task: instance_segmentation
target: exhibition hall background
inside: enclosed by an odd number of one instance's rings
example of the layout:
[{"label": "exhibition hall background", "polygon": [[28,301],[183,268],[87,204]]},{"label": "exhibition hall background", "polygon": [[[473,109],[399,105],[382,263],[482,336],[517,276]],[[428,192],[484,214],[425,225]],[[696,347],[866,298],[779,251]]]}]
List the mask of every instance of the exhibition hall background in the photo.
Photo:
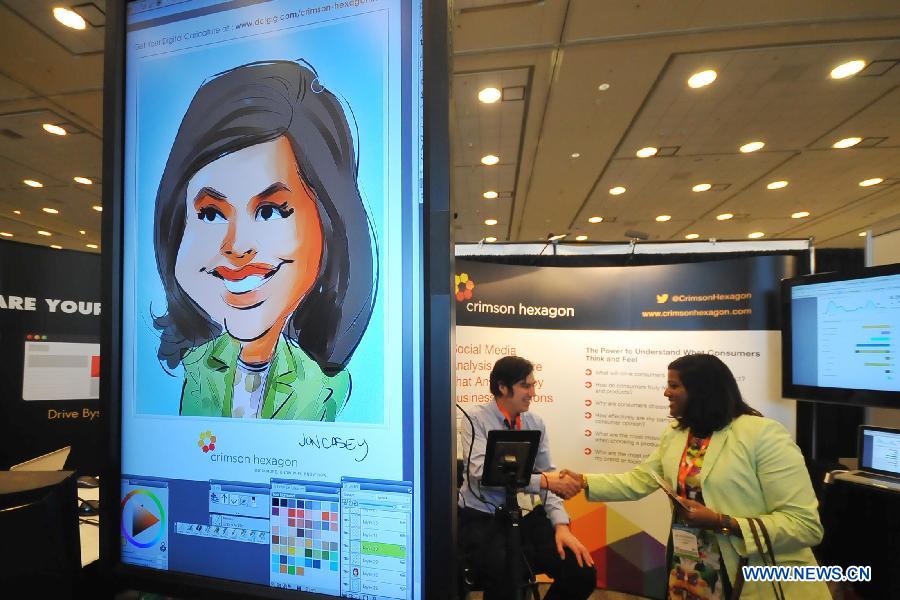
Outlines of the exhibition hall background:
[{"label": "exhibition hall background", "polygon": [[[472,290],[472,298],[456,299],[456,348],[509,348],[540,363],[555,401],[534,407],[547,421],[558,465],[621,471],[640,461],[660,425],[661,390],[629,380],[584,379],[586,348],[626,336],[633,346],[668,349],[714,349],[728,343],[716,333],[739,331],[765,359],[749,364],[734,356],[750,401],[792,428],[819,493],[823,473],[856,453],[855,427],[862,422],[900,428],[900,410],[839,406],[780,399],[776,283],[783,276],[900,262],[900,7],[887,0],[826,7],[815,1],[728,7],[697,0],[677,8],[655,5],[611,6],[591,0],[504,1],[458,0],[451,4],[451,148],[446,175],[452,182],[451,231],[457,242],[456,291]],[[104,0],[82,4],[88,27],[76,32],[56,23],[48,0],[0,0],[0,215],[0,469],[70,444],[69,468],[95,474],[103,468],[99,387],[101,303],[101,194]],[[600,560],[599,585],[654,598],[664,550],[663,527],[652,516],[662,499],[652,497],[645,504],[591,505],[576,499],[568,504],[577,532]],[[629,321],[627,328],[604,320],[619,310],[650,310],[679,285],[703,294],[711,280],[734,283],[728,291],[753,290],[755,322],[686,323],[673,333]],[[464,407],[488,392],[468,377],[484,379],[494,356],[454,358],[456,400]],[[579,405],[587,382],[595,389],[613,383],[630,387],[628,415],[599,410],[587,418]],[[538,309],[529,322],[466,309],[469,301]],[[867,59],[866,71],[841,82],[829,79],[828,70],[854,56]],[[703,91],[685,85],[694,70],[716,67],[719,79]],[[745,240],[759,232],[774,249],[726,250],[729,240]],[[541,320],[540,307],[575,307],[580,323],[557,317]],[[615,436],[632,434],[640,420],[639,452]],[[767,141],[763,151],[746,154],[739,145],[758,138]],[[648,371],[664,368],[664,354],[641,364]],[[837,150],[833,143],[859,136],[859,147]],[[486,87],[501,94],[494,104],[478,99]],[[673,334],[697,336],[694,345],[670,341]],[[658,155],[644,159],[635,153],[651,145]],[[611,291],[630,290],[627,301],[618,302]],[[613,452],[625,455],[605,462],[597,456]],[[778,248],[780,238],[804,247]]]}]

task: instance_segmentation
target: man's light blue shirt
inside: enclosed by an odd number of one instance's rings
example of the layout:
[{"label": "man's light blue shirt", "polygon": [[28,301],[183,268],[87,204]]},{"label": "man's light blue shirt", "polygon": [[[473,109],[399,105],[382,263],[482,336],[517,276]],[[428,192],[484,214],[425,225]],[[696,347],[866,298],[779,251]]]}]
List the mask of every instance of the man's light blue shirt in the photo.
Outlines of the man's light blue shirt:
[{"label": "man's light blue shirt", "polygon": [[[458,506],[491,513],[505,501],[505,493],[503,488],[481,486],[481,480],[484,463],[488,430],[509,430],[506,418],[495,401],[491,401],[486,404],[466,409],[473,423],[464,417],[460,424],[464,478],[459,494]],[[538,495],[543,503],[548,517],[553,525],[568,524],[570,520],[563,506],[563,500],[551,492],[540,488],[542,472],[556,470],[550,459],[549,442],[544,423],[540,417],[530,412],[525,412],[520,415],[522,430],[535,430],[541,432],[540,444],[534,467],[535,472],[525,492]],[[469,457],[469,448],[473,438],[474,425],[474,443]],[[468,473],[465,470],[468,457]],[[471,488],[469,478],[471,473]]]}]

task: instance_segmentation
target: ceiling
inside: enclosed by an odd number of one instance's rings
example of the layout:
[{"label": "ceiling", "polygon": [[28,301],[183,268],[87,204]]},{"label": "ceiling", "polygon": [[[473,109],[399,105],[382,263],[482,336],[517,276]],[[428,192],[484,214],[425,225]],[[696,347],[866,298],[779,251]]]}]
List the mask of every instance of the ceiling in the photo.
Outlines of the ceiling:
[{"label": "ceiling", "polygon": [[[900,4],[893,0],[843,3],[802,0],[745,2],[710,0],[603,2],[596,0],[456,0],[452,19],[453,89],[452,162],[457,241],[473,242],[491,236],[501,241],[545,240],[550,234],[586,235],[589,241],[621,241],[636,235],[652,240],[680,240],[692,233],[703,239],[746,239],[751,232],[763,232],[766,238],[809,238],[819,247],[862,247],[859,232],[900,213],[900,54]],[[476,95],[483,86],[503,87],[527,81],[524,99],[482,104]],[[851,59],[865,59],[870,65],[855,77],[835,81],[828,76],[832,67]],[[719,77],[708,87],[692,90],[686,83],[692,73],[714,68]],[[831,143],[848,136],[867,138],[856,148],[836,150]],[[737,148],[753,139],[766,142],[762,151],[744,155]],[[655,158],[636,158],[635,151],[648,145],[661,149]],[[496,166],[483,166],[479,159],[489,153],[501,158]],[[885,182],[865,188],[857,183],[878,176]],[[769,191],[768,182],[786,180],[788,186]],[[692,192],[693,185],[711,183],[710,191]],[[792,213],[808,210],[810,217],[793,220]],[[498,191],[497,200],[481,196],[487,190]],[[736,215],[731,220],[716,220],[722,212]],[[614,187],[626,188],[619,196],[608,193]],[[484,219],[497,219],[496,226],[484,225]],[[659,215],[670,215],[670,221],[656,222]],[[589,223],[591,217],[604,217],[600,224]]]},{"label": "ceiling", "polygon": [[[861,247],[865,241],[857,234],[900,213],[900,6],[895,0],[841,2],[760,0],[753,3],[717,0],[636,0],[617,2],[594,0],[456,0],[452,4],[452,77],[451,152],[456,241],[471,242],[492,236],[501,241],[542,241],[550,234],[586,235],[589,241],[620,241],[637,234],[653,241],[682,239],[691,232],[703,239],[746,239],[751,232],[763,232],[766,238],[812,238],[819,247]],[[77,3],[89,26],[82,32],[66,29],[52,18],[50,0],[0,0],[0,232],[13,234],[10,240],[91,252],[100,240],[101,167],[104,0]],[[834,81],[827,76],[834,65],[861,58],[869,65],[855,77]],[[715,69],[719,77],[708,87],[692,89],[685,83],[692,73]],[[481,104],[476,96],[485,86],[503,89],[503,101]],[[866,138],[855,148],[836,150],[830,144],[849,135]],[[737,147],[751,140],[765,141],[763,150],[743,155]],[[62,125],[70,134],[56,137],[43,131],[42,123]],[[656,157],[639,159],[634,152],[647,145],[661,149]],[[495,167],[479,163],[486,153],[501,158]],[[861,188],[860,180],[882,177],[882,184]],[[767,190],[767,182],[788,180],[786,188]],[[709,192],[690,191],[698,183],[713,184]],[[41,189],[24,186],[25,178],[43,182]],[[74,176],[91,178],[93,185],[75,183]],[[715,218],[725,211],[736,216],[725,222]],[[809,211],[809,218],[790,218],[797,211]],[[494,200],[481,196],[488,189],[499,193]],[[608,192],[617,185],[627,189],[618,196]],[[591,216],[603,216],[603,223],[588,223]]]},{"label": "ceiling", "polygon": [[[0,5],[0,163],[0,231],[14,235],[2,239],[90,252],[99,252],[86,244],[99,246],[101,213],[91,207],[101,205],[102,101],[105,0],[86,3],[79,9],[89,23],[86,30],[80,32],[64,27],[53,18],[51,9],[61,3],[42,0],[1,0]],[[64,136],[51,135],[41,128],[44,123],[60,125],[70,133]],[[30,188],[22,183],[27,178],[44,184],[42,188]],[[72,179],[77,176],[93,180],[93,185],[81,185]],[[44,208],[58,210],[56,214],[45,213]],[[38,229],[52,235],[38,235]]]}]

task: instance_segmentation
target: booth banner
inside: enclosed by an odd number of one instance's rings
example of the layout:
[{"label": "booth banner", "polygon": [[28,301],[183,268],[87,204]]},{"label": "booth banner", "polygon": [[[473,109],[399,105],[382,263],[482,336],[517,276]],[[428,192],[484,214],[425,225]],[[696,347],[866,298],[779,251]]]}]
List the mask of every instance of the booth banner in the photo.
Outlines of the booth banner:
[{"label": "booth banner", "polygon": [[[794,404],[780,396],[780,333],[777,328],[779,281],[794,272],[794,258],[779,255],[673,265],[585,268],[509,266],[457,259],[456,401],[463,408],[491,401],[488,384],[491,367],[499,357],[513,353],[535,363],[536,395],[530,408],[545,420],[554,464],[581,472],[624,472],[641,462],[654,449],[664,428],[671,422],[664,393],[668,363],[681,355],[700,352],[718,355],[733,371],[748,403],[794,432]],[[656,598],[663,593],[666,548],[671,514],[668,499],[659,491],[638,502],[589,503],[580,497],[567,502],[573,529],[590,550],[598,566],[598,586]],[[464,419],[457,424],[460,429],[468,426]]]},{"label": "booth banner", "polygon": [[73,447],[66,466],[85,472],[97,472],[100,467],[99,389],[101,308],[100,299],[100,255],[54,249],[11,242],[0,242],[0,408],[2,439],[0,446],[0,469],[69,445]]}]

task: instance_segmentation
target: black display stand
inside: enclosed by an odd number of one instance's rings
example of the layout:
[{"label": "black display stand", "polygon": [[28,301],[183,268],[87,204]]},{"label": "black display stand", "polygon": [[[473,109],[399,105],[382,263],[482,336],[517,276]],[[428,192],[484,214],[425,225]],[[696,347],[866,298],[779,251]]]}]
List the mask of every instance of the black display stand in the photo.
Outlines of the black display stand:
[{"label": "black display stand", "polygon": [[494,430],[488,432],[482,485],[505,488],[505,503],[497,509],[498,517],[506,520],[506,575],[510,588],[514,589],[513,600],[525,600],[525,590],[529,587],[534,590],[533,581],[523,576],[523,563],[520,528],[522,516],[522,512],[517,500],[517,493],[529,485],[540,441],[540,431],[514,431]]},{"label": "black display stand", "polygon": [[824,486],[820,511],[825,536],[817,552],[820,564],[841,566],[845,569],[853,565],[869,565],[872,570],[872,581],[847,583],[863,599],[900,598],[900,563],[897,558],[900,554],[900,493],[852,482],[834,479],[831,483]]}]

